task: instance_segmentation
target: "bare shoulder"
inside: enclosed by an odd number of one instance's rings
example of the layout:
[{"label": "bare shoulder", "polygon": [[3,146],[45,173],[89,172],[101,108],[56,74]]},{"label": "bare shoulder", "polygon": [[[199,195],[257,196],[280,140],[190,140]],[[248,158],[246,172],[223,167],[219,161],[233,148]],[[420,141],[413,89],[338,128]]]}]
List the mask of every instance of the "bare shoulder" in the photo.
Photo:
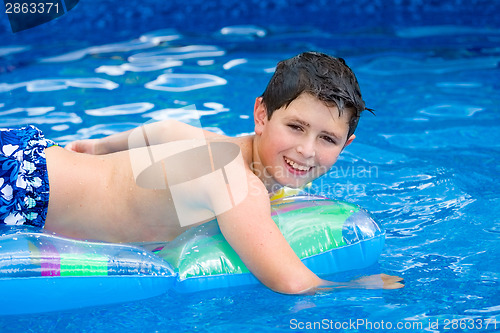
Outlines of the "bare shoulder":
[{"label": "bare shoulder", "polygon": [[254,135],[249,135],[238,137],[231,137],[223,135],[219,135],[208,138],[208,142],[212,143],[213,142],[223,142],[235,144],[239,149],[241,151],[241,155],[247,166],[249,167],[252,161],[253,143]]},{"label": "bare shoulder", "polygon": [[220,139],[229,138],[229,137],[210,131],[199,128],[179,121],[174,120],[170,120],[163,123],[164,127],[164,131],[162,133],[163,138],[162,142],[169,142],[182,140],[193,139]]}]

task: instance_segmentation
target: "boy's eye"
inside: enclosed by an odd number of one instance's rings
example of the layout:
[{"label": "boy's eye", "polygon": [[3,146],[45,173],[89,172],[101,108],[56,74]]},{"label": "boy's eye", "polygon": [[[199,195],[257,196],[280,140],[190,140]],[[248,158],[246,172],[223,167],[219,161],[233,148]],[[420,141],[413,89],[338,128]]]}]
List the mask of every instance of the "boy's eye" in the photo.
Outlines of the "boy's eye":
[{"label": "boy's eye", "polygon": [[298,125],[292,124],[288,124],[288,128],[289,127],[294,130],[298,131],[302,131],[302,127]]},{"label": "boy's eye", "polygon": [[322,139],[329,143],[334,144],[336,144],[336,141],[332,138],[328,136],[323,136]]}]

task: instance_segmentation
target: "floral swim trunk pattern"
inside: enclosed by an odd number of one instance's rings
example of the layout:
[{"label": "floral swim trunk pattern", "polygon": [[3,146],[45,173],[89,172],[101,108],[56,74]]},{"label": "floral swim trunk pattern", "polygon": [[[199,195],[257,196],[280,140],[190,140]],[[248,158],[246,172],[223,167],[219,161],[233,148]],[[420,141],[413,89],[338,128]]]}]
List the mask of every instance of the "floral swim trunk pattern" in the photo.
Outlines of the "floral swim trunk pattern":
[{"label": "floral swim trunk pattern", "polygon": [[53,141],[44,138],[43,133],[34,126],[30,126],[17,129],[0,129],[0,224],[15,225],[30,225],[38,227],[44,226],[49,200],[49,185],[45,155],[45,149],[54,145]]}]

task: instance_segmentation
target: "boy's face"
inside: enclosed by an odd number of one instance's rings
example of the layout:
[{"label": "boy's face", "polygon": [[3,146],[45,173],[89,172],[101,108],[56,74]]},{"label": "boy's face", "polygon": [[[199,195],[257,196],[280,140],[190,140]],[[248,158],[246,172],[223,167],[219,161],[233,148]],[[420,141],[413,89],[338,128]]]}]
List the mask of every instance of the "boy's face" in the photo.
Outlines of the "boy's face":
[{"label": "boy's face", "polygon": [[346,111],[340,117],[336,106],[331,107],[309,94],[302,94],[286,107],[282,107],[274,112],[270,120],[268,120],[266,110],[261,98],[257,99],[254,112],[257,152],[260,165],[260,177],[268,187],[277,184],[281,186],[301,187],[324,174],[331,168],[336,161],[343,148],[351,143],[355,136],[347,138],[349,117]]}]

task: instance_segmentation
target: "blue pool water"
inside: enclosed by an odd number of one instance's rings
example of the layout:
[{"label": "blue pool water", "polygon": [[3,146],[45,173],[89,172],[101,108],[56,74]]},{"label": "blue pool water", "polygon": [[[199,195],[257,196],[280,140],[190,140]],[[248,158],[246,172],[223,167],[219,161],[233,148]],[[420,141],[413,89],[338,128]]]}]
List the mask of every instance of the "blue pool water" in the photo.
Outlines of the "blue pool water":
[{"label": "blue pool water", "polygon": [[[285,296],[274,293],[261,286],[182,295],[173,293],[138,302],[27,316],[0,317],[0,332],[58,332],[71,331],[94,332],[255,332],[278,332],[338,329],[346,332],[391,331],[430,332],[474,331],[500,331],[500,218],[500,193],[496,187],[500,170],[500,24],[488,16],[499,2],[476,1],[469,11],[452,5],[465,5],[459,1],[440,2],[418,12],[414,0],[399,8],[408,19],[404,20],[395,7],[379,16],[395,15],[393,24],[379,21],[343,27],[337,22],[329,26],[318,8],[304,8],[307,19],[299,25],[300,17],[263,22],[247,16],[239,26],[238,14],[243,5],[232,8],[225,21],[219,17],[200,29],[193,21],[202,15],[187,5],[179,15],[164,13],[173,20],[147,20],[156,10],[154,1],[147,1],[136,26],[127,11],[116,8],[114,14],[98,8],[93,12],[83,3],[57,21],[16,35],[4,30],[0,50],[0,123],[2,127],[34,124],[59,143],[116,133],[150,121],[169,117],[192,123],[201,122],[203,127],[234,136],[253,132],[252,108],[255,97],[261,94],[278,60],[312,49],[343,57],[357,74],[367,106],[376,110],[376,115],[363,114],[354,144],[347,148],[330,174],[316,181],[310,191],[356,203],[368,209],[387,232],[386,246],[377,266],[365,270],[340,274],[328,278],[345,280],[356,276],[381,272],[404,277],[406,288],[392,291],[368,290],[341,291],[310,296]],[[373,14],[380,2],[376,1],[363,10]],[[85,11],[93,28],[88,28],[81,17]],[[182,27],[180,15],[193,15]],[[194,104],[198,112],[177,109]],[[207,16],[214,15],[214,8],[206,8]],[[113,20],[124,19],[124,29]],[[352,9],[359,22],[362,12]],[[97,34],[100,23],[107,33]],[[55,33],[65,26],[66,36]],[[447,14],[440,18],[436,6]],[[269,10],[284,8],[280,2]],[[317,12],[319,24],[311,20]],[[449,17],[454,13],[464,18]]]}]

